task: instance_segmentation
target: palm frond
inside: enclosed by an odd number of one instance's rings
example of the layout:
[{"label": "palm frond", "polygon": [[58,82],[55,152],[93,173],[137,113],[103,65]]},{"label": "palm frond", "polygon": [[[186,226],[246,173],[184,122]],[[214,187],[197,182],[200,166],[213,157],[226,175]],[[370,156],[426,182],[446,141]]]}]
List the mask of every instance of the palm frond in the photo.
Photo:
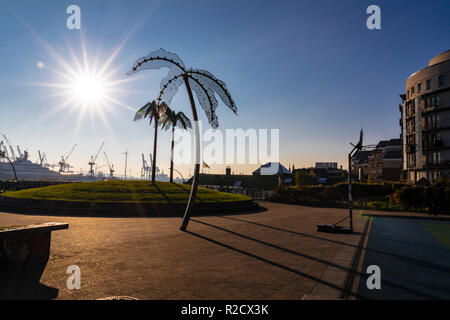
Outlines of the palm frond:
[{"label": "palm frond", "polygon": [[183,128],[183,129],[192,128],[192,125],[190,119],[182,112],[178,112],[176,115],[177,122],[180,122]]},{"label": "palm frond", "polygon": [[133,121],[135,121],[139,120],[143,118],[147,115],[147,112],[150,106],[150,103],[148,103],[146,104],[138,110],[137,111],[135,114]]},{"label": "palm frond", "polygon": [[208,91],[211,90],[218,94],[221,99],[233,112],[237,113],[237,108],[232,98],[230,93],[227,88],[225,83],[217,78],[209,72],[205,70],[197,69],[189,69],[187,72],[194,78],[201,82]]}]

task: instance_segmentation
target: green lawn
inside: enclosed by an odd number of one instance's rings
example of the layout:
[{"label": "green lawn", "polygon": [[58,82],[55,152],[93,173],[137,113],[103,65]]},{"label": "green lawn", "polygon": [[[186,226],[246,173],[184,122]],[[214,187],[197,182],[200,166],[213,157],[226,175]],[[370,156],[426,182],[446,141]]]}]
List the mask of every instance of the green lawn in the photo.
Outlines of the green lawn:
[{"label": "green lawn", "polygon": [[421,223],[422,227],[423,227],[435,238],[443,244],[448,248],[450,248],[450,225],[446,224],[430,223]]},{"label": "green lawn", "polygon": [[22,227],[20,226],[16,226],[12,225],[14,226],[0,226],[0,231],[8,229],[12,229]]},{"label": "green lawn", "polygon": [[[166,182],[158,182],[154,185],[149,181],[118,181],[85,182],[64,184],[45,187],[6,192],[1,195],[6,197],[51,200],[79,201],[100,202],[126,202],[161,203],[186,203],[189,197],[190,189],[189,185],[178,184]],[[241,195],[220,192],[203,188],[198,188],[197,198],[197,202],[206,202],[204,203],[250,200],[251,198]]]}]

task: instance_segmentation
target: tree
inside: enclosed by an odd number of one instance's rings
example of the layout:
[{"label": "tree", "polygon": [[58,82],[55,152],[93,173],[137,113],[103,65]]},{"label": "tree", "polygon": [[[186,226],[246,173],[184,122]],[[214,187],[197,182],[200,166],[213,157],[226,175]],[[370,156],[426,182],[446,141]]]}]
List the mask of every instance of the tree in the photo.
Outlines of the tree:
[{"label": "tree", "polygon": [[296,184],[298,187],[316,184],[317,180],[317,178],[312,170],[308,173],[300,170],[296,172],[295,176]]},{"label": "tree", "polygon": [[154,118],[155,123],[154,146],[153,152],[152,175],[152,184],[156,183],[155,182],[156,170],[156,163],[157,141],[157,130],[160,120],[164,121],[166,111],[167,111],[168,107],[165,102],[157,103],[155,100],[146,104],[135,113],[134,122],[143,118],[149,117],[150,122],[150,126]]},{"label": "tree", "polygon": [[218,120],[215,111],[218,105],[217,94],[226,106],[230,108],[233,112],[237,114],[237,108],[224,82],[213,76],[210,72],[199,69],[186,69],[183,62],[176,54],[166,51],[162,48],[151,53],[147,56],[139,58],[134,64],[132,68],[127,74],[131,75],[145,69],[159,69],[164,67],[169,69],[167,76],[161,80],[160,87],[161,90],[156,102],[165,101],[169,106],[172,99],[177,92],[179,87],[183,84],[185,85],[190,101],[194,124],[195,140],[195,161],[194,176],[190,194],[186,209],[180,229],[185,232],[190,218],[190,211],[195,200],[198,184],[198,178],[200,166],[200,138],[197,112],[193,95],[191,90],[194,90],[198,101],[202,107],[206,114],[210,125],[214,128],[218,128]]},{"label": "tree", "polygon": [[192,128],[191,122],[187,116],[182,112],[176,112],[168,107],[165,114],[165,118],[162,126],[167,130],[170,128],[172,129],[171,151],[170,170],[170,182],[173,183],[173,172],[174,140],[174,135],[175,127],[178,126],[186,130],[188,128]]}]

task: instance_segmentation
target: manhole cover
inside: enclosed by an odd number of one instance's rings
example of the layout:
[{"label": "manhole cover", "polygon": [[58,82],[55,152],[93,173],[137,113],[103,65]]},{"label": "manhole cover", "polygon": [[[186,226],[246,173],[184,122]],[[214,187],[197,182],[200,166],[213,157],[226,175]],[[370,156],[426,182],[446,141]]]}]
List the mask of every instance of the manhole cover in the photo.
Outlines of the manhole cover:
[{"label": "manhole cover", "polygon": [[128,296],[109,296],[111,297],[107,297],[96,299],[99,300],[139,300],[139,299],[134,297]]}]

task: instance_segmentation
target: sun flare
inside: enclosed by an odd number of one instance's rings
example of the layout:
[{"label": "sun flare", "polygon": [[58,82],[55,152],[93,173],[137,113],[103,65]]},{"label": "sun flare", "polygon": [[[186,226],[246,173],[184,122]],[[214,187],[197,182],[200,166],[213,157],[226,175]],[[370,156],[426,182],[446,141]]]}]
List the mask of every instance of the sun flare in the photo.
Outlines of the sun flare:
[{"label": "sun flare", "polygon": [[91,103],[98,103],[104,97],[105,91],[105,83],[100,78],[96,76],[87,75],[83,75],[74,79],[74,85],[73,87],[75,96],[82,102],[90,104]]},{"label": "sun flare", "polygon": [[127,109],[134,112],[134,108],[119,100],[118,96],[133,90],[126,89],[121,85],[137,80],[126,77],[124,72],[118,67],[113,67],[113,62],[121,50],[128,37],[112,50],[109,56],[101,57],[100,50],[94,58],[89,56],[82,36],[78,52],[68,45],[66,54],[58,53],[50,44],[33,32],[36,39],[45,49],[51,62],[38,62],[36,66],[44,72],[50,72],[54,77],[52,82],[24,82],[24,84],[46,87],[50,90],[49,94],[42,97],[55,99],[55,106],[48,108],[46,112],[41,115],[40,121],[59,113],[63,113],[65,118],[76,116],[76,131],[78,131],[85,116],[90,116],[92,127],[97,123],[96,119],[100,119],[104,126],[112,133],[107,116],[117,116],[118,111],[117,107]]}]

